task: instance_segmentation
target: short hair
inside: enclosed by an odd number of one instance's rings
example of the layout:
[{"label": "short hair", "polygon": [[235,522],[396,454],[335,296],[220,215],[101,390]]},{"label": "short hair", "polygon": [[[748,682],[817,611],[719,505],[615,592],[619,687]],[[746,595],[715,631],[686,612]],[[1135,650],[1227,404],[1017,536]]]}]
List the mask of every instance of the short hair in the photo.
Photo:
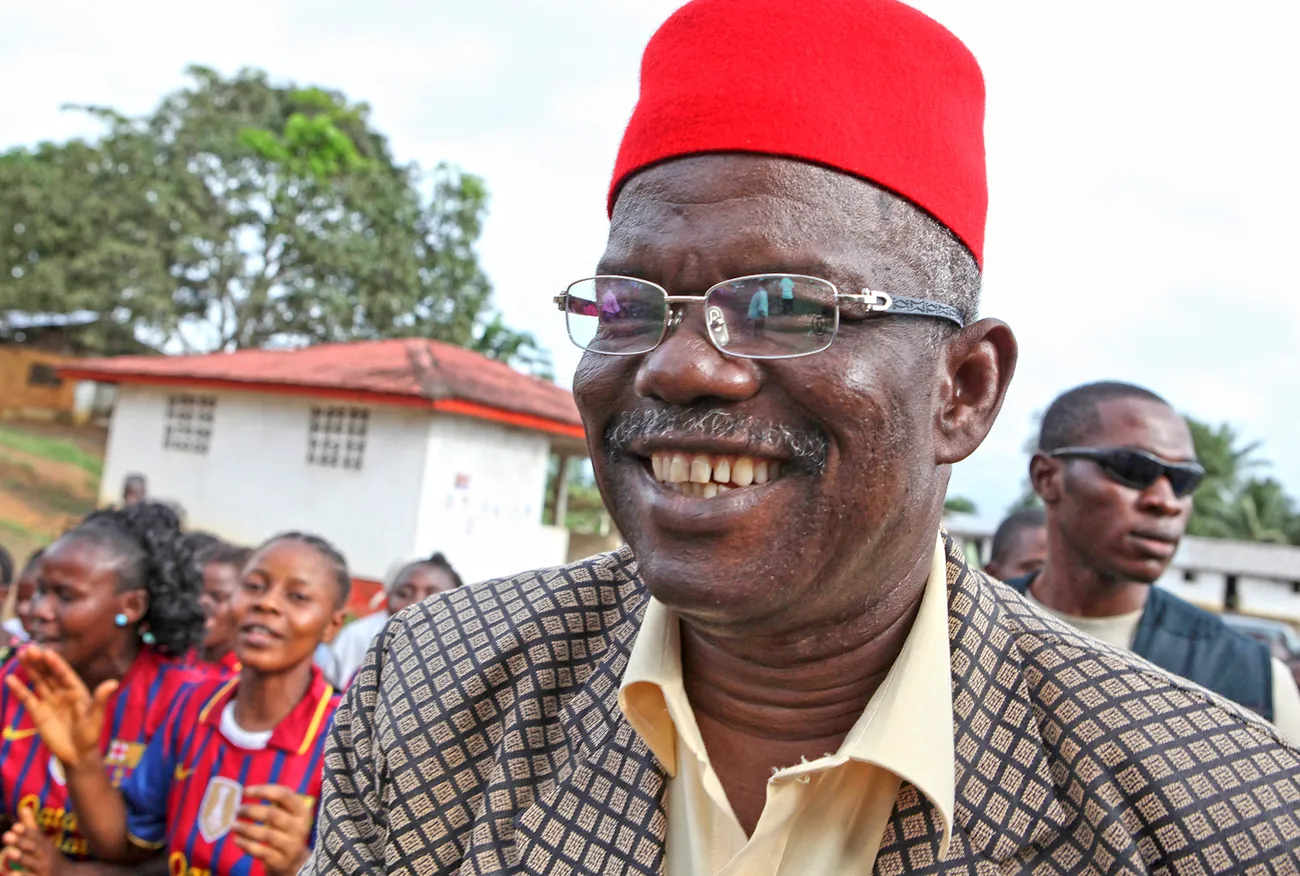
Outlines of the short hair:
[{"label": "short hair", "polygon": [[458,588],[463,586],[463,581],[459,575],[441,552],[436,552],[427,559],[421,562],[421,564],[427,564],[444,570],[454,582],[454,587]]},{"label": "short hair", "polygon": [[259,553],[279,541],[294,541],[314,549],[333,567],[338,593],[337,604],[340,608],[347,604],[351,590],[351,578],[346,558],[331,542],[317,535],[296,531],[288,531],[271,537],[261,544],[253,553]]},{"label": "short hair", "polygon": [[0,545],[0,586],[8,587],[13,583],[14,577],[14,561],[12,556],[9,551]]},{"label": "short hair", "polygon": [[1065,447],[1085,444],[1101,427],[1098,407],[1101,402],[1128,399],[1139,399],[1158,403],[1170,408],[1166,400],[1149,390],[1132,384],[1113,381],[1106,381],[1086,384],[1067,391],[1054,400],[1043,416],[1038,445],[1039,450],[1049,452]]},{"label": "short hair", "polygon": [[124,491],[134,486],[143,490],[147,488],[147,480],[143,474],[135,473],[130,473],[125,476],[123,483],[123,487]]},{"label": "short hair", "polygon": [[110,552],[118,562],[117,583],[119,591],[142,589],[148,593],[149,605],[141,626],[161,653],[174,657],[182,656],[203,639],[204,618],[197,600],[202,590],[202,575],[191,548],[181,531],[179,520],[171,509],[159,503],[144,501],[135,504],[92,512],[62,538],[92,542]]},{"label": "short hair", "polygon": [[1019,534],[1027,530],[1046,527],[1046,514],[1042,508],[1030,508],[1021,510],[1010,515],[998,526],[992,540],[990,559],[994,561],[1001,561]]}]

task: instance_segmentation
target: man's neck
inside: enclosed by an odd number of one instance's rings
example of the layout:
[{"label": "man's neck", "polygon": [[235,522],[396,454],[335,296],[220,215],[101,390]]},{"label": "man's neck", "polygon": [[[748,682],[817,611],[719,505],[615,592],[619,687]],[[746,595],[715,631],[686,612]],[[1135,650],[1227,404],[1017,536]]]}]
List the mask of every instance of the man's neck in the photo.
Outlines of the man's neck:
[{"label": "man's neck", "polygon": [[917,615],[932,562],[927,554],[911,573],[876,604],[863,607],[852,617],[796,633],[765,636],[748,633],[734,636],[694,626],[684,618],[680,628],[683,684],[708,756],[742,829],[751,836],[765,804],[766,784],[773,771],[836,752],[899,656]]},{"label": "man's neck", "polygon": [[917,613],[931,564],[929,556],[877,604],[864,607],[856,616],[802,631],[758,636],[751,631],[733,636],[715,629],[703,629],[684,618],[681,625],[682,672],[686,693],[696,714],[755,738],[776,741],[842,739],[858,718],[900,653]]},{"label": "man's neck", "polygon": [[1058,538],[1051,538],[1046,565],[1030,584],[1030,594],[1041,604],[1058,612],[1079,617],[1104,618],[1129,614],[1144,608],[1152,585],[1105,575],[1088,566]]}]

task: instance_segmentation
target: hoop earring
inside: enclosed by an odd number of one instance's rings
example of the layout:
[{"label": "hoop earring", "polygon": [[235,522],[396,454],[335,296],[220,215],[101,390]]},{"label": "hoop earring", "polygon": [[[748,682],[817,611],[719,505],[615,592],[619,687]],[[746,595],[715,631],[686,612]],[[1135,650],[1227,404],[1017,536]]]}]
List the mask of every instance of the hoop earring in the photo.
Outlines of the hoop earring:
[{"label": "hoop earring", "polygon": [[124,628],[128,625],[129,621],[128,617],[123,613],[118,613],[113,620],[117,628]]}]

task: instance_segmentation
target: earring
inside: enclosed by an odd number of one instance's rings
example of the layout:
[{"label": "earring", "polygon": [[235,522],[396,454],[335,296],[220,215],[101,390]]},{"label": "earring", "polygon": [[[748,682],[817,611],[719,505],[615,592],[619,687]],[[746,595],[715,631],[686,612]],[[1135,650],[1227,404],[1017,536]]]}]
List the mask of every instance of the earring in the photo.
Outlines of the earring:
[{"label": "earring", "polygon": [[129,621],[128,617],[123,613],[119,613],[115,616],[114,621],[115,625],[119,628],[123,628],[127,626]]},{"label": "earring", "polygon": [[146,631],[141,634],[141,638],[145,644],[150,645],[156,644],[156,638],[150,631]]}]

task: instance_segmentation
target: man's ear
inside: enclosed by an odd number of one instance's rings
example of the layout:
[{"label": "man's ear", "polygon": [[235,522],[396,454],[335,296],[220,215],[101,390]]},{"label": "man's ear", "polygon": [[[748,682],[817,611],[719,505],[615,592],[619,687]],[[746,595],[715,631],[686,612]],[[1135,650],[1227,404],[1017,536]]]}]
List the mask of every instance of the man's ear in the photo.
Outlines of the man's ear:
[{"label": "man's ear", "polygon": [[1016,364],[1018,353],[1017,343],[1009,327],[1000,320],[983,319],[963,329],[948,342],[940,364],[943,369],[936,420],[937,433],[936,460],[937,464],[952,464],[967,458],[982,442],[990,430],[1001,407]]},{"label": "man's ear", "polygon": [[1040,452],[1034,454],[1030,461],[1029,472],[1031,486],[1044,504],[1050,506],[1060,501],[1064,491],[1064,467],[1061,460],[1053,458]]}]

